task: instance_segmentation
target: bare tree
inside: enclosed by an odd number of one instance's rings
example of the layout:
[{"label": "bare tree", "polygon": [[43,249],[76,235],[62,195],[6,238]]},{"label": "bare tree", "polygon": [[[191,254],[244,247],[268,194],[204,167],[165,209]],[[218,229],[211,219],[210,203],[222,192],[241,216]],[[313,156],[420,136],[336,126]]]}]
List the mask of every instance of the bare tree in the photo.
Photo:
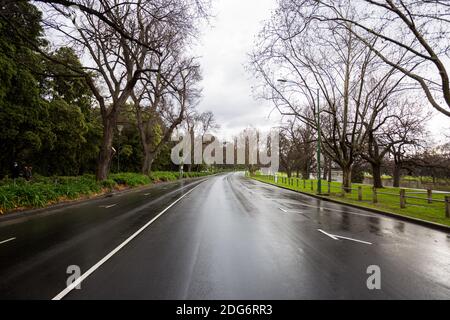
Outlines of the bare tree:
[{"label": "bare tree", "polygon": [[[252,57],[252,68],[263,84],[260,90],[262,97],[272,101],[281,114],[295,117],[317,132],[320,122],[323,147],[324,153],[342,168],[344,174],[343,185],[348,191],[351,185],[351,175],[353,164],[362,152],[369,132],[380,122],[378,118],[385,106],[388,98],[398,90],[403,78],[393,67],[387,66],[347,28],[328,21],[311,21],[304,17],[310,15],[297,5],[287,6],[290,1],[280,1],[280,6],[273,19],[269,21],[260,36],[260,42]],[[354,15],[349,9],[348,16]],[[372,42],[378,41],[373,37]]]},{"label": "bare tree", "polygon": [[[56,6],[70,8],[79,12],[93,17],[101,21],[112,29],[116,31],[121,37],[145,47],[149,50],[157,52],[154,46],[144,42],[133,34],[128,32],[128,30],[123,28],[123,24],[109,15],[109,11],[121,6],[128,5],[137,6],[145,10],[147,5],[151,5],[156,1],[150,0],[113,1],[107,0],[99,0],[95,1],[89,0],[33,0],[34,3],[39,4],[45,9],[49,6]],[[210,0],[178,0],[179,6],[184,8],[192,19],[209,17]],[[28,2],[30,0],[1,0],[0,5],[6,5],[10,3]],[[1,13],[0,17],[4,22],[9,22],[9,18],[7,14]],[[40,48],[41,43],[30,43],[33,39],[23,39],[37,48]],[[18,34],[18,36],[27,37],[22,34]],[[62,60],[58,62],[64,63]]]},{"label": "bare tree", "polygon": [[415,155],[426,146],[426,141],[427,133],[425,129],[425,120],[427,116],[421,116],[420,107],[419,105],[406,102],[403,106],[404,113],[397,117],[392,119],[390,125],[384,129],[382,136],[385,141],[386,146],[390,147],[389,149],[389,153],[393,160],[394,166],[393,171],[394,187],[399,187],[400,185],[401,172],[408,163],[414,162]]},{"label": "bare tree", "polygon": [[[450,117],[450,82],[448,70],[450,40],[450,6],[448,1],[436,0],[419,1],[413,0],[323,0],[282,0],[283,4],[293,9],[301,8],[305,18],[310,23],[317,21],[326,21],[348,29],[358,40],[362,42],[385,63],[399,71],[419,85],[434,108],[445,115]],[[398,62],[398,56],[403,56],[402,63]],[[352,16],[347,15],[349,11],[353,12]],[[375,36],[376,41],[372,41]]]},{"label": "bare tree", "polygon": [[187,111],[185,119],[185,123],[187,132],[191,137],[191,141],[195,142],[195,139],[201,139],[201,144],[200,141],[198,146],[191,145],[191,163],[187,165],[188,172],[191,172],[194,166],[199,172],[204,164],[196,163],[195,155],[194,151],[195,147],[200,148],[204,151],[207,145],[208,144],[203,142],[204,138],[207,134],[211,133],[215,130],[219,129],[221,127],[217,123],[214,115],[211,111],[207,111],[199,114],[197,110],[192,108]]},{"label": "bare tree", "polygon": [[290,120],[281,128],[280,135],[280,161],[283,169],[286,170],[288,177],[291,177],[295,171],[298,177],[300,176],[300,172],[304,179],[309,179],[316,160],[315,157],[315,153],[317,140],[314,136],[314,131],[306,125],[300,122],[294,120]]},{"label": "bare tree", "polygon": [[178,61],[179,57],[172,57],[169,64],[164,67],[160,65],[158,73],[153,77],[147,78],[140,89],[139,93],[134,92],[132,96],[136,113],[137,123],[144,152],[144,159],[142,168],[142,172],[146,174],[150,173],[152,165],[164,145],[166,145],[172,136],[173,132],[179,127],[186,118],[188,111],[196,105],[200,96],[201,90],[197,88],[198,83],[201,79],[199,66],[194,58],[189,58]]},{"label": "bare tree", "polygon": [[91,1],[86,0],[76,1],[40,1],[48,3],[49,8],[45,21],[46,26],[55,30],[62,36],[63,44],[79,48],[91,65],[85,69],[85,78],[98,102],[101,112],[103,123],[103,138],[98,162],[97,179],[102,180],[106,179],[108,174],[112,156],[112,144],[114,132],[118,116],[122,108],[130,99],[135,87],[141,78],[151,73],[157,73],[161,71],[147,64],[150,55],[160,55],[166,39],[171,37],[175,33],[188,34],[192,32],[195,18],[192,8],[193,2],[185,1],[178,3],[168,0],[160,0],[154,1],[138,0],[129,2],[114,0]]},{"label": "bare tree", "polygon": [[[382,175],[381,168],[387,156],[400,146],[400,149],[404,150],[406,145],[413,145],[418,142],[419,136],[424,136],[418,130],[417,126],[420,124],[420,130],[423,130],[424,125],[428,119],[429,114],[424,113],[417,102],[411,102],[411,98],[406,98],[397,95],[386,101],[385,105],[378,114],[376,123],[366,126],[368,131],[365,151],[361,153],[361,157],[371,165],[374,184],[374,188],[383,188]],[[412,139],[411,134],[417,134],[417,139]],[[407,126],[404,128],[399,128],[399,126]]]}]

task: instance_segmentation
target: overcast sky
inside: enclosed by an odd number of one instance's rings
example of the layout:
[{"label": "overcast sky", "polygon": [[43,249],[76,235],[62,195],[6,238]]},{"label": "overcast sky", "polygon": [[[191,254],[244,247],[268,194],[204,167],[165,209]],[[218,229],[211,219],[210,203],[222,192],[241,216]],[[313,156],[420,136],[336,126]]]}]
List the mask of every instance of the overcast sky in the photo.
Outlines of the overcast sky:
[{"label": "overcast sky", "polygon": [[276,112],[270,113],[272,106],[264,101],[256,101],[253,97],[251,88],[254,83],[250,75],[245,69],[245,65],[248,61],[248,53],[252,50],[255,37],[262,27],[263,20],[268,19],[275,6],[275,0],[213,0],[213,12],[215,16],[210,20],[210,25],[203,28],[199,43],[195,49],[196,55],[200,56],[204,79],[202,84],[203,88],[203,99],[199,107],[200,111],[213,111],[221,128],[219,135],[227,137],[251,125],[264,130],[277,125],[280,117]]},{"label": "overcast sky", "polygon": [[[252,51],[255,38],[263,25],[263,21],[269,18],[276,5],[276,0],[213,0],[213,12],[215,16],[211,19],[210,25],[202,27],[202,33],[194,53],[200,57],[203,73],[203,99],[199,107],[200,111],[213,111],[221,128],[219,136],[228,138],[246,127],[251,126],[265,130],[278,125],[280,118],[276,111],[272,112],[273,106],[267,102],[254,99],[251,88],[256,83],[245,69],[248,59],[248,53]],[[443,142],[443,132],[449,132],[450,124],[447,117],[437,114],[430,122],[429,128],[436,140]],[[432,108],[427,104],[425,108]]]}]

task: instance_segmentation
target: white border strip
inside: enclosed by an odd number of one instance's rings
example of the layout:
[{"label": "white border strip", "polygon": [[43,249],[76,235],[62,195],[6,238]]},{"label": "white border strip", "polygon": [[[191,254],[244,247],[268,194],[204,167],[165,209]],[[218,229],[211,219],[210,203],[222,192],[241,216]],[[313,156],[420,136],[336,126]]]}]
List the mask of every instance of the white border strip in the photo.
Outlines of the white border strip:
[{"label": "white border strip", "polygon": [[14,240],[16,240],[15,236],[14,238],[11,238],[0,242],[0,245],[5,243],[10,242]]},{"label": "white border strip", "polygon": [[165,209],[154,218],[135,233],[126,240],[107,255],[92,267],[88,271],[82,275],[75,281],[52,299],[53,300],[60,300],[63,298],[79,285],[87,278],[106,262],[135,238],[152,224],[165,213],[184,198],[198,188],[202,183],[201,183],[195,187],[182,196]]}]

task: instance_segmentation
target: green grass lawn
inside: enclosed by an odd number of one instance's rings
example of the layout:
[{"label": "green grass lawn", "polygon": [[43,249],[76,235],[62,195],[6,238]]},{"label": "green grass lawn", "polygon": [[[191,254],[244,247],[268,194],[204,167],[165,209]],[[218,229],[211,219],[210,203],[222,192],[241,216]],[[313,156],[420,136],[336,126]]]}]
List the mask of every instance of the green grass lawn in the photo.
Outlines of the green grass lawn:
[{"label": "green grass lawn", "polygon": [[[58,202],[82,199],[104,194],[113,190],[121,190],[140,186],[149,185],[153,183],[177,180],[180,175],[176,172],[152,172],[149,176],[136,173],[125,173],[111,174],[107,180],[102,182],[97,182],[94,175],[87,175],[76,177],[49,177],[35,176],[32,182],[28,182],[23,179],[17,179],[15,183],[10,179],[5,179],[0,181],[0,215],[11,211],[35,208],[41,208]],[[213,173],[184,172],[184,178],[192,178],[205,176]]]},{"label": "green grass lawn", "polygon": [[[406,198],[406,209],[400,209],[400,188],[395,188],[387,187],[383,189],[377,189],[378,199],[378,203],[372,203],[373,195],[372,186],[357,184],[352,184],[352,193],[346,193],[344,198],[342,195],[342,184],[338,182],[332,182],[329,196],[328,194],[328,181],[322,181],[322,193],[334,200],[346,203],[349,203],[363,207],[371,208],[429,221],[445,225],[450,226],[450,219],[445,217],[445,196],[450,196],[450,194],[434,193],[432,197],[433,203],[429,204],[427,200],[427,194],[425,190],[423,192],[406,188],[406,197],[416,197],[421,199]],[[287,188],[293,190],[316,195],[318,180],[309,180],[305,181],[298,178],[293,178],[289,180],[284,176],[280,176],[277,183],[273,182],[273,177],[267,176],[257,175],[252,177],[253,179]],[[362,201],[358,201],[358,187],[362,187]]]}]

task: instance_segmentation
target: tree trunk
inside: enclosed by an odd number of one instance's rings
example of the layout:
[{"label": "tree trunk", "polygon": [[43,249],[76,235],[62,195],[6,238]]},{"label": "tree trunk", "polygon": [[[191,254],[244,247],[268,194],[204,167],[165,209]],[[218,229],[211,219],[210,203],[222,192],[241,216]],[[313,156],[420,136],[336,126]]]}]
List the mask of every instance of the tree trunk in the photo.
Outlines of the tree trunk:
[{"label": "tree trunk", "polygon": [[394,164],[393,177],[393,187],[399,188],[400,186],[400,175],[401,169],[399,165],[398,164]]},{"label": "tree trunk", "polygon": [[327,180],[329,173],[330,169],[328,159],[325,158],[324,165],[323,175],[322,179],[325,180]]},{"label": "tree trunk", "polygon": [[372,168],[373,180],[373,186],[376,188],[383,188],[383,185],[381,173],[381,163],[376,162],[372,162],[374,163],[371,163]]},{"label": "tree trunk", "polygon": [[304,180],[309,180],[310,178],[310,174],[308,170],[304,170],[302,174]]},{"label": "tree trunk", "polygon": [[114,128],[116,121],[113,119],[108,118],[104,120],[102,143],[98,160],[96,177],[98,181],[102,181],[107,180],[110,169],[113,152],[112,151],[112,144],[114,136]]},{"label": "tree trunk", "polygon": [[308,162],[306,162],[302,171],[302,175],[304,180],[309,180],[310,178],[310,167]]},{"label": "tree trunk", "polygon": [[287,174],[288,178],[291,178],[292,176],[292,170],[291,169],[287,169]]},{"label": "tree trunk", "polygon": [[150,168],[150,160],[147,152],[144,151],[144,159],[142,165],[142,174],[147,175],[149,174]]},{"label": "tree trunk", "polygon": [[350,191],[351,185],[351,176],[352,168],[350,167],[346,167],[344,168],[343,169],[343,186],[346,193],[351,193],[351,189]]},{"label": "tree trunk", "polygon": [[332,180],[332,161],[333,160],[329,159],[329,163],[328,164],[329,168],[328,175],[328,179],[327,179],[330,183]]},{"label": "tree trunk", "polygon": [[152,166],[156,157],[155,153],[153,153],[147,150],[145,150],[144,153],[144,157],[142,169],[142,173],[146,175],[150,175],[152,170]]},{"label": "tree trunk", "polygon": [[[140,110],[138,107],[136,110],[137,120],[137,124],[142,147],[143,149],[144,157],[142,165],[142,174],[149,175],[151,174],[152,168],[153,163],[156,157],[157,153],[151,151],[151,147],[147,142],[147,138],[146,134],[145,125],[142,119],[142,115]],[[137,101],[135,101],[135,105],[139,105]]]}]

